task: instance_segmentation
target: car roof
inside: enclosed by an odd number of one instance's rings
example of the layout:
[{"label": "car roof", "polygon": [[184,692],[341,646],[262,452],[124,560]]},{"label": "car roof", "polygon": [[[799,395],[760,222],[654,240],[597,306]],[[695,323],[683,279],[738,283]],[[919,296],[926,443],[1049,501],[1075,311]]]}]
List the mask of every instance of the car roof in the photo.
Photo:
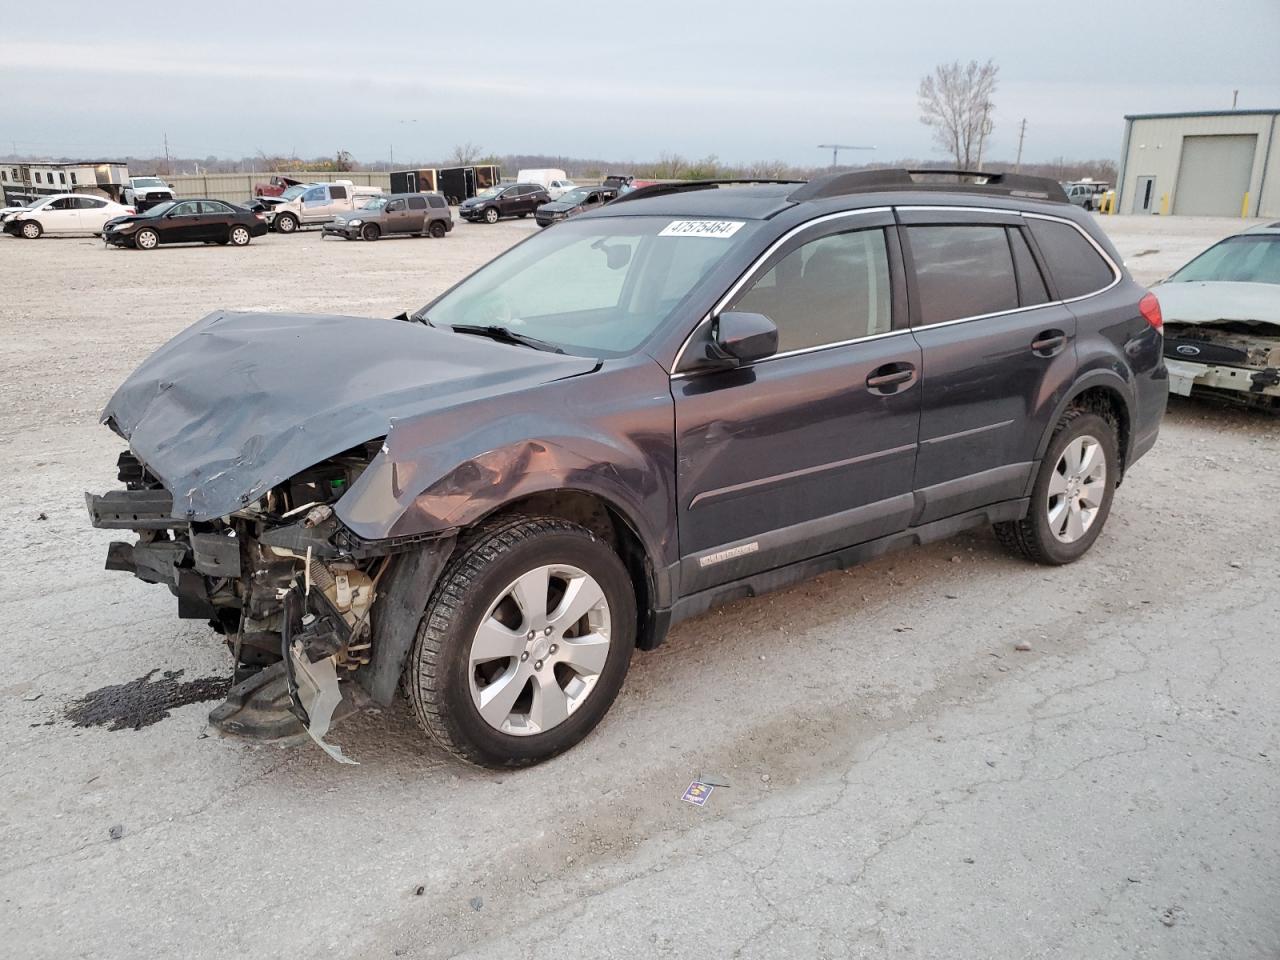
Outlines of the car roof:
[{"label": "car roof", "polygon": [[795,188],[795,184],[745,184],[738,186],[728,186],[711,189],[672,193],[630,199],[625,203],[613,204],[594,215],[633,215],[731,217],[742,219],[767,219],[794,205],[787,195]]},{"label": "car roof", "polygon": [[1241,235],[1257,235],[1259,234],[1280,236],[1280,221],[1276,221],[1257,225],[1246,230]]}]

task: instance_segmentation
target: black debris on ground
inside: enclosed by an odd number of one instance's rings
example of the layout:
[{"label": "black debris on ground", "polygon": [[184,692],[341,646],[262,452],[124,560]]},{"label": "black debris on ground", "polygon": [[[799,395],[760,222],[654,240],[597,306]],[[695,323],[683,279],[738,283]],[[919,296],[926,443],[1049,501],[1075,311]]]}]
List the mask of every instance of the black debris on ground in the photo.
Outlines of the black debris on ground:
[{"label": "black debris on ground", "polygon": [[180,681],[184,670],[164,671],[159,679],[153,680],[159,670],[152,670],[143,676],[127,683],[100,688],[72,702],[65,710],[65,718],[77,727],[107,726],[109,730],[141,729],[168,717],[171,709],[195,703],[224,698],[231,687],[231,677],[207,677],[190,681]]}]

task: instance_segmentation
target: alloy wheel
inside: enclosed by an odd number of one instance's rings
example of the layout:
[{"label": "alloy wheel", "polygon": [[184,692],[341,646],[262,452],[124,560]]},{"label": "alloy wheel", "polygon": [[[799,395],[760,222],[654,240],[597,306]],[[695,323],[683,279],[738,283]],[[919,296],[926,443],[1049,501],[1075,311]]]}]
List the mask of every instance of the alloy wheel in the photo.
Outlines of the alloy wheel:
[{"label": "alloy wheel", "polygon": [[1084,536],[1093,524],[1104,501],[1107,479],[1106,455],[1100,442],[1094,436],[1082,435],[1072,440],[1063,451],[1050,478],[1046,507],[1049,526],[1055,538],[1064,543],[1074,543]]},{"label": "alloy wheel", "polygon": [[472,702],[489,727],[520,737],[546,732],[567,720],[591,695],[608,658],[610,642],[610,608],[602,588],[594,578],[578,567],[562,564],[535,567],[508,585],[489,607],[472,640],[467,664]]}]

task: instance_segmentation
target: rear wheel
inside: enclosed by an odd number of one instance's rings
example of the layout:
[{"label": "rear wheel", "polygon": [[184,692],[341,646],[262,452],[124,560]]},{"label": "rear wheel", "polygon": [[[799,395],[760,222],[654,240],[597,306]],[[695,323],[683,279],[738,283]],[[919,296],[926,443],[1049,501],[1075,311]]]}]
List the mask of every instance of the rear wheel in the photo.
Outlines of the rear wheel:
[{"label": "rear wheel", "polygon": [[159,243],[159,237],[157,232],[150,228],[144,228],[135,233],[135,246],[140,249],[147,250],[155,249]]},{"label": "rear wheel", "polygon": [[25,239],[37,239],[43,234],[43,226],[37,221],[29,220],[22,223],[21,234]]},{"label": "rear wheel", "polygon": [[1087,552],[1102,531],[1112,504],[1119,470],[1118,440],[1115,426],[1101,415],[1080,410],[1070,410],[1060,420],[1043,459],[1032,493],[1028,515],[1021,520],[995,524],[996,533],[1003,544],[1033,561],[1049,565],[1060,565],[1072,562]]},{"label": "rear wheel", "polygon": [[443,221],[435,220],[429,225],[428,233],[430,237],[438,239],[445,237],[447,230]]},{"label": "rear wheel", "polygon": [[234,225],[229,232],[229,240],[232,245],[240,247],[248,245],[251,240],[251,234],[247,227],[240,225]]},{"label": "rear wheel", "polygon": [[418,720],[431,738],[457,757],[482,766],[519,768],[551,758],[581,741],[607,712],[622,685],[635,643],[636,613],[634,592],[627,571],[611,548],[585,528],[557,518],[510,517],[481,528],[459,551],[446,569],[427,608],[406,673],[406,686]]},{"label": "rear wheel", "polygon": [[361,229],[361,235],[362,239],[372,242],[378,240],[380,236],[380,228],[374,224],[365,224]]},{"label": "rear wheel", "polygon": [[499,212],[496,207],[490,207],[484,211],[484,220],[489,224],[495,224],[499,219]]},{"label": "rear wheel", "polygon": [[282,213],[275,218],[274,227],[277,232],[288,234],[295,232],[298,228],[299,222],[296,216],[290,213]]}]

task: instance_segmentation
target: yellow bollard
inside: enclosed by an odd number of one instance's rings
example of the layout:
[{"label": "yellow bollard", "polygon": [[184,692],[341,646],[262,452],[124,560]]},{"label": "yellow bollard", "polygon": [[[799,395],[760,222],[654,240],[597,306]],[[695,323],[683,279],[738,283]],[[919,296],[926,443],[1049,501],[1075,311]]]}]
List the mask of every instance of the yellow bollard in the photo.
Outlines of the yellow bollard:
[{"label": "yellow bollard", "polygon": [[1168,211],[1168,194],[1166,193],[1161,195],[1160,210],[1160,215],[1167,215]]},{"label": "yellow bollard", "polygon": [[1248,212],[1250,194],[1247,190],[1243,196],[1240,218],[1247,218]]}]

